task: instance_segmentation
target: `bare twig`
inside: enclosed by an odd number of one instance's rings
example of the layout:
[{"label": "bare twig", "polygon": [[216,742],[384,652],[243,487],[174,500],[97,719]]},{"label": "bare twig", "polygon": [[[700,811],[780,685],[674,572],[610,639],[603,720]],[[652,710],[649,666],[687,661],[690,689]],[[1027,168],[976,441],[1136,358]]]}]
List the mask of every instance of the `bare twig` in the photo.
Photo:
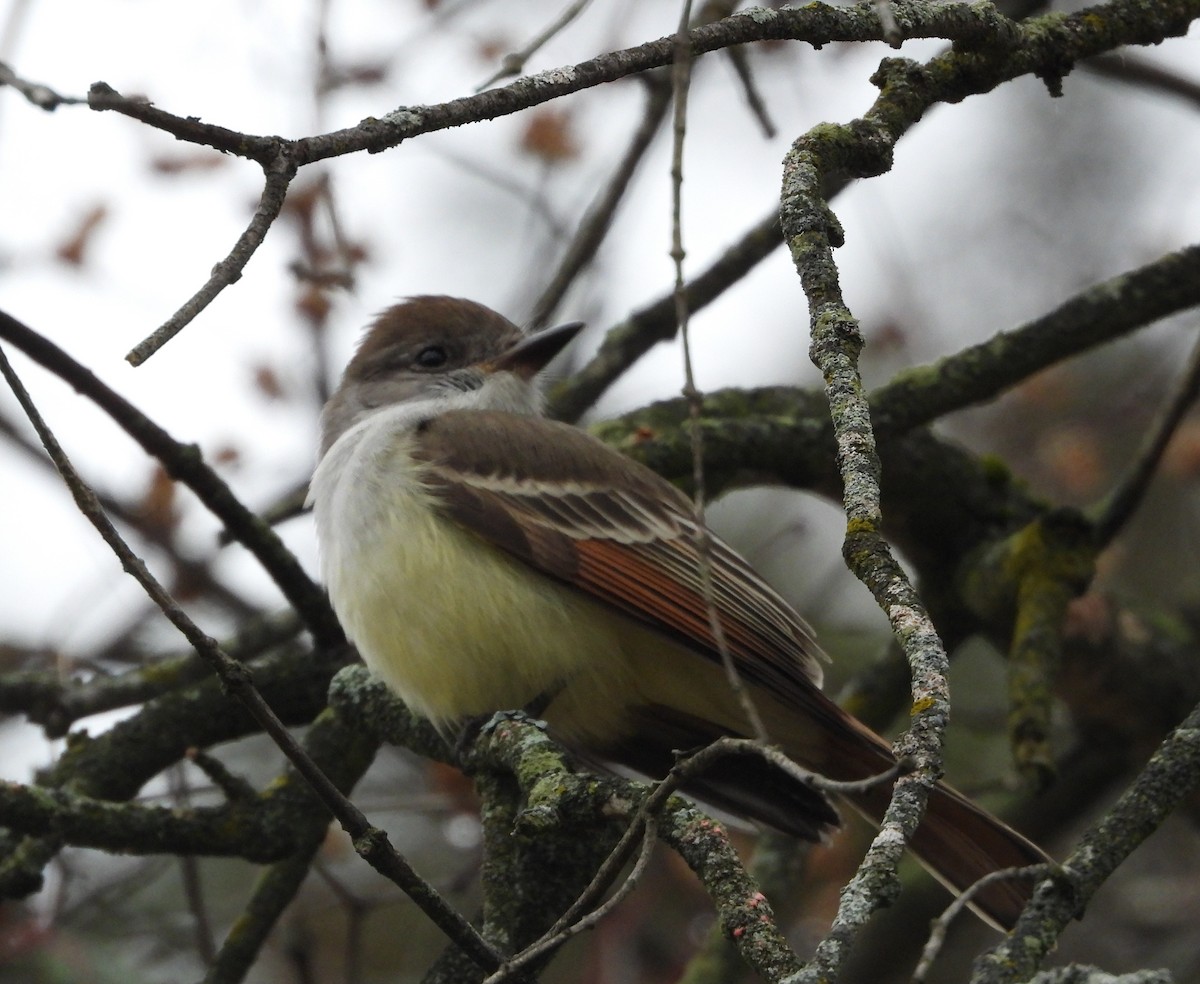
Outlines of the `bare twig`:
[{"label": "bare twig", "polygon": [[511,195],[527,208],[531,216],[539,219],[552,239],[558,241],[566,238],[568,227],[567,222],[556,214],[539,189],[516,177],[510,171],[430,143],[423,147],[424,152],[446,161],[466,174],[476,177],[495,188]]},{"label": "bare twig", "polygon": [[1009,984],[1030,979],[1068,924],[1079,915],[1101,884],[1179,805],[1200,788],[1200,707],[1196,707],[1161,744],[1147,764],[1109,812],[1086,831],[1061,867],[1061,877],[1041,885],[1013,931],[975,963],[971,984]]},{"label": "bare twig", "polygon": [[860,780],[833,780],[803,768],[776,748],[759,742],[742,739],[722,738],[708,747],[724,754],[751,754],[763,759],[791,777],[824,793],[850,797],[858,796],[878,787],[889,784],[912,769],[912,763],[901,760],[883,771]]},{"label": "bare twig", "polygon": [[755,82],[747,54],[744,48],[728,48],[727,53],[740,83],[749,109],[758,122],[766,138],[775,138],[777,131]]},{"label": "bare twig", "polygon": [[935,363],[898,374],[893,381],[873,392],[870,399],[878,433],[902,434],[953,411],[987,401],[1053,363],[1088,350],[1172,314],[1200,304],[1200,245],[1191,245],[1085,289],[1034,320],[962,350]]},{"label": "bare twig", "polygon": [[921,958],[911,978],[914,984],[922,984],[940,953],[951,925],[957,916],[966,910],[974,899],[990,886],[1012,879],[1035,880],[1039,881],[1051,876],[1058,869],[1054,865],[1042,864],[1024,867],[1006,868],[994,871],[980,879],[956,897],[933,922],[930,934],[922,950]]},{"label": "bare twig", "polygon": [[[199,958],[205,966],[211,965],[216,955],[210,915],[204,895],[197,858],[189,854],[178,857],[185,900],[193,921],[193,937]],[[187,778],[180,764],[169,771],[168,778],[173,808],[183,812],[190,807],[190,791]]]},{"label": "bare twig", "polygon": [[618,206],[628,188],[632,178],[659,129],[670,101],[670,88],[656,76],[646,76],[647,100],[640,123],[623,156],[606,185],[592,202],[550,280],[535,303],[528,324],[529,329],[544,327],[577,276],[594,257],[610,227]]},{"label": "bare twig", "polygon": [[139,366],[176,335],[212,302],[221,291],[238,280],[246,264],[262,243],[283,206],[290,183],[296,172],[296,167],[285,154],[281,153],[264,166],[265,180],[263,191],[252,219],[228,255],[214,267],[207,282],[163,324],[127,354],[125,359],[135,366]]},{"label": "bare twig", "polygon": [[550,40],[572,22],[589,4],[591,0],[575,0],[563,10],[558,18],[549,25],[520,50],[506,54],[503,58],[499,70],[475,88],[476,93],[485,90],[501,79],[518,75],[522,72],[528,59]]},{"label": "bare twig", "polygon": [[171,476],[188,486],[236,539],[249,549],[307,625],[319,646],[334,648],[345,643],[345,637],[322,590],[318,588],[276,534],[238,500],[222,479],[204,462],[196,447],[182,444],[52,342],[0,310],[0,337],[9,340],[20,350],[98,405],[147,452],[159,460]]},{"label": "bare twig", "polygon": [[351,982],[359,981],[362,977],[360,967],[363,957],[364,932],[367,917],[377,908],[387,903],[381,900],[373,901],[359,896],[340,878],[333,874],[321,859],[317,858],[312,868],[337,898],[346,913],[347,921],[343,951],[343,980]]},{"label": "bare twig", "polygon": [[239,803],[250,802],[256,795],[256,791],[251,783],[242,776],[234,773],[222,762],[214,756],[202,749],[193,747],[186,750],[184,757],[203,773],[216,789],[219,789],[230,803]]},{"label": "bare twig", "polygon": [[334,193],[333,180],[330,172],[324,171],[319,179],[321,195],[334,246],[334,251],[340,267],[334,271],[334,279],[338,286],[351,290],[355,288],[354,258],[352,245],[345,233],[340,213]]},{"label": "bare twig", "polygon": [[[593,927],[627,897],[638,884],[651,858],[657,837],[657,817],[652,813],[639,812],[581,897],[540,939],[509,959],[495,972],[486,979],[482,984],[498,984],[511,979],[511,975],[557,948],[576,935]],[[616,892],[601,904],[590,908],[624,866],[633,844],[640,837],[641,847],[633,868]]]},{"label": "bare twig", "polygon": [[682,393],[688,403],[691,426],[689,430],[692,452],[694,541],[699,561],[700,585],[705,604],[710,633],[723,665],[729,687],[737,699],[752,735],[764,743],[769,741],[764,724],[730,652],[724,628],[717,610],[712,574],[712,538],[705,516],[706,498],[704,470],[703,434],[700,425],[703,408],[703,395],[695,384],[688,322],[689,314],[683,268],[685,256],[682,227],[683,155],[685,146],[687,96],[690,84],[691,54],[687,41],[687,29],[691,12],[691,0],[684,0],[676,37],[675,59],[672,72],[673,111],[672,188],[672,246],[670,254],[675,267],[674,301],[676,329],[682,340],[685,381]]},{"label": "bare twig", "polygon": [[1179,425],[1200,394],[1200,342],[1193,347],[1184,375],[1171,398],[1152,423],[1131,465],[1116,487],[1094,510],[1094,527],[1099,546],[1107,545],[1130,519],[1143,499],[1160,461]]},{"label": "bare twig", "polygon": [[[658,343],[674,338],[677,328],[674,291],[636,312],[627,321],[608,330],[597,352],[585,367],[551,391],[549,402],[551,416],[574,422],[638,359]],[[686,298],[689,312],[694,313],[713,301],[769,255],[782,243],[777,208],[773,208],[712,264],[686,285]]]},{"label": "bare twig", "polygon": [[266,168],[276,159],[287,142],[278,137],[250,135],[213,124],[204,123],[192,116],[182,117],[157,108],[148,99],[126,97],[103,81],[90,86],[87,103],[94,111],[113,111],[170,134],[179,140],[208,147],[256,161]]},{"label": "bare twig", "polygon": [[1200,80],[1187,78],[1147,59],[1123,51],[1119,53],[1104,54],[1084,61],[1079,66],[1088,71],[1132,85],[1176,96],[1186,101],[1194,108],[1200,107]]},{"label": "bare twig", "polygon": [[0,88],[6,85],[19,92],[33,105],[50,113],[62,105],[73,105],[87,102],[86,98],[62,95],[47,85],[32,82],[17,75],[7,63],[0,61]]},{"label": "bare twig", "polygon": [[[743,47],[730,47],[726,52],[737,77],[748,105],[767,138],[773,138],[777,131],[771,120],[754,80],[749,61],[748,53]],[[699,24],[714,23],[732,15],[737,4],[736,0],[707,0],[701,8],[697,18]]]}]

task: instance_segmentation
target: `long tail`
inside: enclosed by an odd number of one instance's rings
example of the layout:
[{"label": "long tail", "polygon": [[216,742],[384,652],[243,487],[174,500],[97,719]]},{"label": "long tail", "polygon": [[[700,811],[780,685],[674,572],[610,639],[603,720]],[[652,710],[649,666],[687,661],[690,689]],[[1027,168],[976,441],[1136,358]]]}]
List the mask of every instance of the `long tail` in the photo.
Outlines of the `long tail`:
[{"label": "long tail", "polygon": [[[1044,863],[1050,860],[1035,844],[945,783],[938,783],[931,793],[924,818],[908,845],[914,854],[942,884],[958,895],[994,870]],[[818,774],[839,781],[857,781],[885,772],[896,763],[889,744],[815,689],[810,690],[801,714],[756,693],[757,706],[766,712],[768,733],[795,761]],[[725,760],[688,788],[691,793],[706,801],[800,837],[816,839],[839,821],[822,794],[757,758],[740,758]],[[723,733],[711,724],[661,706],[647,709],[638,740],[620,749],[614,757],[648,774],[662,774],[670,764],[661,750],[701,745]],[[1012,928],[1033,891],[1034,883],[1028,879],[1006,879],[979,891],[970,907],[985,920],[1004,931]],[[880,824],[891,799],[891,784],[884,783],[846,800],[872,823]]]},{"label": "long tail", "polygon": [[[787,706],[762,689],[753,688],[754,699],[770,738],[803,767],[835,781],[859,781],[888,771],[896,762],[889,744],[808,683],[794,691]],[[1036,845],[949,786],[939,783],[930,794],[926,815],[908,845],[919,860],[942,883],[957,895],[994,871],[1050,861]],[[836,813],[821,792],[756,757],[725,758],[684,789],[701,800],[800,837],[816,840],[839,821]],[[712,722],[717,713],[699,717],[663,703],[626,708],[632,725],[629,734],[605,748],[604,757],[650,775],[664,775],[674,761],[674,749],[699,747],[723,735],[739,733],[733,724],[740,716],[740,706],[719,714],[727,719],[725,726]],[[976,894],[972,908],[989,923],[1004,930],[1011,929],[1031,895],[1034,883],[1027,879],[1005,879]],[[891,784],[883,783],[847,801],[873,823],[880,824],[891,798]]]},{"label": "long tail", "polygon": [[[930,795],[925,816],[908,845],[927,870],[957,895],[987,875],[998,870],[1050,862],[1049,857],[1031,841],[951,787],[939,781]],[[837,780],[858,780],[886,771],[895,761],[890,745],[826,697],[814,691],[808,713],[821,722],[818,758],[804,752],[813,748],[811,728],[805,736],[806,746],[794,747],[784,738],[784,745],[800,762],[807,760],[816,771]],[[1030,879],[1003,879],[975,894],[971,908],[997,928],[1011,930],[1036,886]],[[891,784],[881,784],[863,794],[847,798],[850,804],[876,825],[881,823],[891,797]]]}]

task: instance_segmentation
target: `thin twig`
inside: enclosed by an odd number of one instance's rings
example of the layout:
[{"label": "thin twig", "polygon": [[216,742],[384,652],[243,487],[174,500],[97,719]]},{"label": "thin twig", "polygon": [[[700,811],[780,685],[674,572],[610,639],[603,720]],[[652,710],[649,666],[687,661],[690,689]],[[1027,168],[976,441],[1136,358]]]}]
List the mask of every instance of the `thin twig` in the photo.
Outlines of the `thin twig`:
[{"label": "thin twig", "polygon": [[334,191],[332,173],[324,170],[319,179],[320,191],[334,246],[334,253],[338,260],[340,267],[334,274],[334,279],[337,285],[353,291],[356,284],[354,269],[355,260],[352,245],[346,235]]},{"label": "thin twig", "polygon": [[672,200],[672,244],[671,255],[675,269],[674,300],[676,327],[682,342],[685,379],[683,394],[688,403],[693,467],[694,541],[699,561],[700,585],[705,604],[710,633],[721,658],[729,686],[740,704],[752,734],[766,744],[769,740],[763,722],[734,662],[717,608],[712,576],[712,539],[705,515],[705,490],[703,436],[701,425],[703,395],[695,385],[689,330],[689,313],[683,267],[685,255],[682,227],[683,154],[685,145],[687,96],[690,82],[691,53],[687,40],[687,29],[690,19],[691,1],[684,0],[676,41],[675,58],[672,75],[673,107]]},{"label": "thin twig", "polygon": [[502,59],[500,68],[491,76],[474,89],[477,93],[489,88],[501,79],[518,75],[523,72],[527,60],[557,34],[570,24],[589,4],[591,0],[574,0],[555,21],[549,25],[523,48],[518,51],[506,54]]},{"label": "thin twig", "polygon": [[1052,364],[1091,349],[1168,316],[1200,304],[1200,245],[1193,244],[1089,287],[1035,319],[933,363],[902,372],[890,382],[871,393],[870,400],[877,433],[895,437],[956,410],[986,402]]},{"label": "thin twig", "polygon": [[214,787],[220,791],[230,803],[251,802],[257,795],[255,788],[246,778],[233,772],[221,761],[201,748],[191,747],[185,753],[185,758],[204,774]]},{"label": "thin twig", "polygon": [[56,465],[82,514],[91,522],[127,571],[200,655],[211,665],[229,694],[239,700],[309,784],[325,806],[353,839],[357,851],[378,871],[405,891],[440,929],[484,969],[491,970],[500,964],[499,955],[456,910],[449,906],[389,843],[386,833],[372,825],[317,766],[255,688],[248,668],[227,655],[215,640],[199,629],[124,541],[103,510],[93,492],[75,470],[0,349],[0,370]]},{"label": "thin twig", "polygon": [[1040,881],[1053,875],[1058,867],[1049,863],[1022,867],[1010,867],[991,872],[978,880],[956,897],[933,922],[930,934],[923,948],[920,959],[911,979],[914,984],[920,984],[924,981],[941,951],[951,924],[970,904],[978,895],[993,885],[1010,880]]},{"label": "thin twig", "polygon": [[[239,620],[259,618],[262,613],[241,594],[221,582],[209,561],[185,556],[181,551],[173,530],[147,520],[146,514],[135,505],[128,504],[107,493],[98,491],[97,494],[106,512],[120,522],[137,531],[139,535],[156,546],[175,567],[174,577],[177,582],[190,584],[196,592],[203,592],[222,605]],[[39,445],[31,441],[4,416],[0,413],[0,435],[39,467],[53,470],[53,466]],[[114,645],[126,645],[122,640],[114,639],[108,648]]]},{"label": "thin twig", "polygon": [[515,177],[512,172],[503,168],[492,166],[485,161],[473,159],[465,154],[456,153],[430,141],[422,147],[424,152],[449,163],[466,174],[478,178],[498,190],[511,195],[528,209],[529,215],[538,219],[542,222],[550,239],[557,242],[566,239],[568,232],[568,223],[555,213],[540,190]]},{"label": "thin twig", "polygon": [[1133,462],[1115,488],[1094,511],[1094,530],[1100,546],[1107,545],[1126,524],[1142,501],[1164,453],[1178,427],[1200,394],[1200,341],[1193,347],[1184,375],[1172,397],[1153,421]]},{"label": "thin twig", "polygon": [[577,276],[594,257],[610,228],[618,206],[629,186],[632,178],[658,131],[670,101],[670,88],[655,75],[646,76],[648,94],[641,121],[623,156],[606,185],[589,206],[577,232],[568,246],[550,280],[533,306],[528,327],[535,330],[544,326]]},{"label": "thin twig", "polygon": [[[193,921],[192,931],[198,956],[205,966],[210,966],[214,961],[216,953],[211,922],[201,880],[197,858],[193,855],[185,854],[178,857],[185,901]],[[168,772],[168,779],[173,808],[182,812],[190,808],[190,790],[183,766],[179,764]]]},{"label": "thin twig", "polygon": [[357,982],[363,977],[360,968],[364,953],[364,933],[366,920],[372,911],[387,902],[369,900],[358,895],[328,868],[318,857],[312,868],[336,897],[346,914],[343,949],[343,981]]},{"label": "thin twig", "polygon": [[0,61],[0,88],[6,85],[20,92],[32,105],[51,113],[61,105],[72,105],[86,103],[86,99],[82,97],[66,96],[62,95],[47,85],[32,82],[21,77],[5,62]]},{"label": "thin twig", "polygon": [[746,50],[740,47],[732,47],[726,50],[740,84],[749,109],[761,127],[766,138],[771,139],[777,135],[777,131],[755,82]]},{"label": "thin twig", "polygon": [[243,269],[262,243],[283,206],[289,185],[296,173],[296,167],[287,156],[281,153],[264,167],[265,180],[262,194],[252,219],[227,256],[215,265],[206,283],[165,322],[149,336],[135,346],[125,357],[134,367],[139,366],[176,335],[199,314],[228,286],[240,279]]},{"label": "thin twig", "polygon": [[[573,937],[593,927],[626,898],[639,883],[647,867],[657,840],[657,819],[652,813],[640,815],[627,829],[621,840],[608,857],[583,895],[554,925],[544,936],[504,963],[501,968],[485,979],[483,984],[499,984],[510,979],[511,975],[560,946]],[[641,847],[633,868],[613,895],[590,911],[580,907],[583,901],[588,909],[596,901],[589,896],[602,894],[603,888],[597,893],[593,891],[593,885],[608,885],[624,865],[632,842],[636,839],[640,830]]]},{"label": "thin twig", "polygon": [[34,360],[98,405],[148,453],[161,462],[169,474],[189,487],[237,541],[249,549],[309,628],[319,647],[333,649],[345,644],[345,637],[324,594],[274,532],[240,502],[216,472],[204,462],[196,446],[181,443],[52,342],[0,310],[0,338],[6,339]]},{"label": "thin twig", "polygon": [[791,778],[823,793],[842,796],[853,797],[890,783],[911,771],[911,764],[902,760],[878,773],[860,780],[833,780],[804,768],[776,748],[755,739],[735,738],[726,736],[714,740],[707,745],[681,758],[671,773],[678,786],[706,772],[719,759],[731,756],[752,756],[760,758],[786,774]]},{"label": "thin twig", "polygon": [[[879,775],[857,782],[836,782],[807,772],[778,752],[755,740],[721,738],[698,750],[680,758],[665,777],[651,787],[621,837],[579,897],[542,937],[505,962],[504,967],[484,983],[496,984],[505,979],[505,974],[524,967],[585,929],[591,928],[631,891],[648,860],[659,829],[658,819],[671,797],[691,780],[702,775],[719,760],[734,755],[754,755],[764,759],[793,777],[825,792],[851,795],[890,781],[904,769],[901,763]],[[618,891],[603,906],[595,906],[624,866],[640,838],[641,848],[635,867]]]},{"label": "thin twig", "polygon": [[[589,363],[551,391],[549,399],[550,414],[556,418],[574,422],[639,358],[661,341],[671,340],[676,334],[675,295],[672,291],[631,315],[627,320],[606,332],[600,347]],[[686,299],[689,312],[694,313],[706,306],[743,277],[782,244],[777,206],[754,225],[708,267],[686,285]]]},{"label": "thin twig", "polygon": [[884,770],[860,780],[833,780],[803,768],[775,747],[745,739],[721,738],[708,748],[718,748],[724,754],[753,754],[765,760],[792,778],[824,793],[850,797],[859,796],[880,786],[889,785],[896,779],[912,770],[912,764],[901,760]]},{"label": "thin twig", "polygon": [[1118,80],[1127,84],[1170,94],[1185,100],[1194,108],[1200,107],[1200,80],[1187,78],[1145,58],[1132,55],[1126,51],[1096,56],[1081,62],[1079,67],[1093,73]]},{"label": "thin twig", "polygon": [[287,142],[278,137],[251,135],[213,124],[204,123],[194,116],[182,117],[157,108],[148,99],[126,97],[106,83],[98,81],[90,87],[87,99],[88,107],[95,111],[113,111],[165,132],[185,142],[211,147],[217,150],[256,161],[266,168],[278,157]]},{"label": "thin twig", "polygon": [[902,45],[904,35],[897,21],[891,0],[872,0],[876,12],[879,19],[883,34],[883,38],[892,48],[899,49]]}]

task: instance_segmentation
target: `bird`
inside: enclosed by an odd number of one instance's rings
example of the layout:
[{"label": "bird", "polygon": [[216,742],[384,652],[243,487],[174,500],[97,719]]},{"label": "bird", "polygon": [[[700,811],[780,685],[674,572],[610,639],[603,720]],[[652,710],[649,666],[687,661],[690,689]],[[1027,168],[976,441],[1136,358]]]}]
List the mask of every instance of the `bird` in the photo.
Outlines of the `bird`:
[{"label": "bird", "polygon": [[[682,750],[755,733],[723,667],[723,647],[743,682],[770,740],[803,768],[839,783],[869,779],[897,765],[891,745],[823,694],[820,650],[806,621],[730,546],[714,535],[702,557],[693,502],[670,482],[578,428],[546,418],[536,376],[581,330],[579,322],[528,334],[500,314],[476,302],[443,296],[415,296],[387,308],[370,325],[322,412],[318,461],[310,485],[322,576],[335,612],[365,662],[414,712],[446,731],[471,718],[537,703],[550,735],[589,761],[661,778]],[[1048,862],[1036,845],[940,780],[908,848],[955,893],[996,870]],[[807,840],[821,840],[841,822],[827,794],[764,760],[740,756],[723,759],[684,790],[712,806]],[[1028,881],[1003,879],[977,893],[971,907],[1000,929],[1011,929],[1032,893]],[[851,806],[878,825],[891,798],[890,784],[877,784],[847,797]],[[710,604],[723,630],[723,644],[713,634]]]}]

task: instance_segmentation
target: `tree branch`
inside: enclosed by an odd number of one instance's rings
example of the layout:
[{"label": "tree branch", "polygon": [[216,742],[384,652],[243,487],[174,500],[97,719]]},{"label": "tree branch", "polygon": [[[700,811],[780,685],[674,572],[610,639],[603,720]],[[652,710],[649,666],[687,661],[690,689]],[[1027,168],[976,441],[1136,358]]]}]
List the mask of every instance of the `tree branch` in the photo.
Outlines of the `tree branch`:
[{"label": "tree branch", "polygon": [[900,434],[966,407],[988,402],[1042,369],[1149,325],[1158,320],[1200,304],[1200,245],[1192,245],[1087,288],[1045,315],[928,365],[907,369],[871,394],[872,413],[879,433]]},{"label": "tree branch", "polygon": [[1066,926],[1077,917],[1097,889],[1139,844],[1143,842],[1184,799],[1200,787],[1200,707],[1195,708],[1161,746],[1114,807],[1084,834],[1062,867],[1065,877],[1043,883],[1012,933],[976,962],[971,984],[1003,984],[1026,980],[1035,972]]},{"label": "tree branch", "polygon": [[264,165],[265,183],[259,203],[249,224],[227,256],[215,265],[206,283],[163,324],[127,354],[126,359],[133,366],[139,366],[176,335],[211,303],[223,289],[239,280],[243,269],[262,243],[275,220],[282,210],[290,184],[296,173],[296,167],[283,151]]},{"label": "tree branch", "polygon": [[332,648],[345,644],[345,637],[322,590],[311,579],[272,529],[239,501],[222,479],[204,462],[197,446],[180,443],[52,342],[0,310],[0,336],[98,405],[148,453],[161,462],[169,475],[188,486],[236,539],[250,550],[296,610],[320,646]]},{"label": "tree branch", "polygon": [[[588,364],[570,378],[552,388],[548,400],[549,414],[555,418],[575,422],[635,362],[658,342],[670,340],[676,333],[675,300],[673,292],[636,312],[629,319],[607,331],[599,349]],[[705,306],[738,281],[781,244],[777,209],[773,210],[752,227],[732,246],[708,268],[685,285],[685,293],[689,310],[694,313]]]}]

